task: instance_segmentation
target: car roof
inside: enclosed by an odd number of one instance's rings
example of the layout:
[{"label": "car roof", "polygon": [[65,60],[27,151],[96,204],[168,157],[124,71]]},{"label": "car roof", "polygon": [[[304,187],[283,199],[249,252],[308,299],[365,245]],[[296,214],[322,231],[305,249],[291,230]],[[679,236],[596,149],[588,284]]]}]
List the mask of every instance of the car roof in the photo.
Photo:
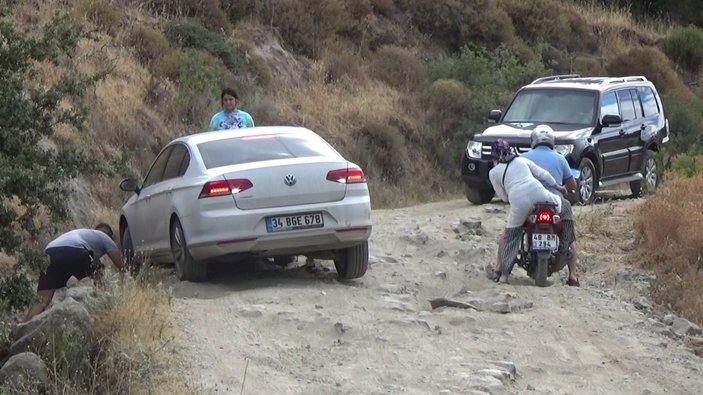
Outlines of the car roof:
[{"label": "car roof", "polygon": [[175,142],[181,141],[187,144],[197,144],[235,137],[240,137],[273,134],[288,134],[311,135],[317,135],[312,131],[304,127],[286,126],[261,126],[260,127],[246,128],[225,130],[195,133],[172,140]]},{"label": "car roof", "polygon": [[609,77],[581,77],[577,74],[570,74],[568,75],[558,75],[539,78],[535,80],[530,84],[523,87],[525,89],[556,88],[565,89],[577,89],[598,91],[602,91],[612,87],[634,86],[636,85],[653,86],[649,80],[643,76]]}]

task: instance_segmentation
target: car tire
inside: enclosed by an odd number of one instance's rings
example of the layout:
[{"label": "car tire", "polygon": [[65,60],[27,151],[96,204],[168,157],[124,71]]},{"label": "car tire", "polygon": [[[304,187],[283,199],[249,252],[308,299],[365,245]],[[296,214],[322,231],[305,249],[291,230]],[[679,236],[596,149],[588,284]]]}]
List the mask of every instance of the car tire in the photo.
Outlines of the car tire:
[{"label": "car tire", "polygon": [[480,205],[488,203],[493,199],[495,193],[492,189],[488,189],[482,190],[473,189],[465,185],[465,195],[468,200],[472,203],[476,205]]},{"label": "car tire", "polygon": [[[650,150],[646,150],[643,159],[642,167],[641,171],[644,179],[637,181],[630,182],[630,187],[633,197],[639,197],[645,194],[654,192],[658,186],[660,181],[658,175],[658,169],[657,162],[654,155],[654,151]],[[643,189],[643,182],[645,186]]]},{"label": "car tire", "polygon": [[128,226],[125,226],[121,236],[121,252],[126,264],[127,269],[130,273],[134,274],[138,273],[141,266],[141,264],[136,257],[130,231]]},{"label": "car tire", "polygon": [[207,267],[206,263],[196,261],[192,256],[189,251],[182,227],[178,219],[175,218],[171,226],[170,236],[171,248],[175,265],[177,278],[182,281],[200,282],[206,279],[207,275]]},{"label": "car tire", "polygon": [[344,249],[334,261],[335,266],[339,279],[348,280],[363,277],[368,267],[368,242],[366,241],[358,245]]},{"label": "car tire", "polygon": [[589,158],[585,158],[581,160],[579,167],[580,174],[578,182],[578,202],[584,205],[591,204],[594,199],[598,180],[594,164]]}]

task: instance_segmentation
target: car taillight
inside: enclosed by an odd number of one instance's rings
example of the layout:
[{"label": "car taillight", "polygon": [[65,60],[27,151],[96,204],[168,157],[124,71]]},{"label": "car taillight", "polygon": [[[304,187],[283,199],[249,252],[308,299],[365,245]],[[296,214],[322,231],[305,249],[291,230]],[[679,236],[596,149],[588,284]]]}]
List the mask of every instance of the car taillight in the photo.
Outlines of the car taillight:
[{"label": "car taillight", "polygon": [[536,213],[536,218],[535,222],[538,223],[553,223],[553,214],[551,211],[545,210],[541,210]]},{"label": "car taillight", "polygon": [[328,171],[326,179],[334,182],[351,184],[354,183],[365,183],[366,179],[363,172],[360,168],[353,167],[349,168]]},{"label": "car taillight", "polygon": [[205,184],[202,189],[199,198],[220,196],[237,193],[253,187],[253,184],[247,179],[233,179],[231,180],[221,180],[211,181]]}]

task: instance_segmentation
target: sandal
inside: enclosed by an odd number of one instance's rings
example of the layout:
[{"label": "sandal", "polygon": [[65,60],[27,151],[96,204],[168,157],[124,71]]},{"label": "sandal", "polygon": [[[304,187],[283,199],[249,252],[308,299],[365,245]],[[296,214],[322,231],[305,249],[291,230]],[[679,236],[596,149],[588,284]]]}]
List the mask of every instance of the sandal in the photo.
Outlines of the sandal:
[{"label": "sandal", "polygon": [[578,279],[574,280],[572,279],[568,279],[566,282],[567,285],[570,286],[580,287],[580,283]]}]

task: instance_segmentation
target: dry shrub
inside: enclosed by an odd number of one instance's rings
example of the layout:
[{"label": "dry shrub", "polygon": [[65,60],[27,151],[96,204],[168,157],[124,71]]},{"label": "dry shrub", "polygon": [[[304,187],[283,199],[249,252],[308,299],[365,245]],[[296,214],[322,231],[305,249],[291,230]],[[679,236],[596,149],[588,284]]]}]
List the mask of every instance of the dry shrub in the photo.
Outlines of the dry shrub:
[{"label": "dry shrub", "polygon": [[194,17],[199,19],[210,29],[227,31],[231,30],[231,25],[223,8],[220,0],[150,0],[146,1],[138,0],[129,0],[130,4],[146,8],[155,14],[164,17],[176,17],[180,18],[187,17]]},{"label": "dry shrub", "polygon": [[371,70],[372,76],[384,82],[393,87],[403,90],[411,91],[420,90],[424,88],[428,82],[427,73],[426,69],[420,58],[409,50],[405,48],[389,45],[380,47],[377,52],[372,55],[371,64]]},{"label": "dry shrub", "polygon": [[654,47],[634,47],[626,51],[619,53],[609,60],[606,66],[606,69],[609,75],[616,76],[642,75],[653,82],[657,88],[661,93],[665,94],[679,87],[681,83],[668,58],[658,49]]},{"label": "dry shrub", "polygon": [[448,138],[451,134],[455,132],[464,118],[470,104],[469,92],[463,83],[459,81],[451,79],[440,79],[433,82],[430,86],[425,97],[427,104],[427,111],[430,123],[436,131],[440,132],[439,137]]},{"label": "dry shrub", "polygon": [[379,14],[386,16],[390,15],[396,10],[395,5],[393,0],[370,0],[371,8],[372,6],[373,11]]},{"label": "dry shrub", "polygon": [[326,52],[322,59],[325,64],[326,70],[326,76],[325,80],[330,83],[339,82],[343,80],[350,83],[358,83],[364,79],[365,79],[365,74],[362,68],[360,56],[354,54],[347,50],[340,49],[339,51],[330,51]]},{"label": "dry shrub", "polygon": [[601,76],[605,74],[603,67],[598,59],[590,56],[577,56],[572,60],[571,67],[571,71],[579,74],[585,77],[594,76]]},{"label": "dry shrub", "polygon": [[146,65],[152,65],[154,61],[163,58],[165,54],[169,53],[170,47],[168,40],[162,32],[148,26],[142,25],[137,25],[132,31],[128,39],[128,44],[135,49],[137,58],[141,62]]},{"label": "dry shrub", "polygon": [[94,330],[98,339],[99,351],[97,355],[99,363],[95,363],[95,381],[103,393],[167,393],[159,388],[163,386],[172,390],[177,389],[178,393],[196,393],[188,388],[182,377],[175,377],[164,370],[170,357],[168,345],[172,338],[169,303],[170,296],[156,285],[125,279],[116,289],[106,305],[94,311],[95,321]]},{"label": "dry shrub", "polygon": [[351,134],[358,147],[363,147],[357,159],[362,167],[374,178],[385,183],[396,184],[404,174],[406,169],[405,162],[407,149],[405,141],[398,128],[383,120],[364,119],[362,125]]},{"label": "dry shrub", "polygon": [[108,0],[81,0],[76,11],[97,26],[103,31],[113,35],[115,34],[119,24],[124,17],[122,10],[118,8]]},{"label": "dry shrub", "polygon": [[164,78],[173,81],[177,81],[181,71],[182,65],[186,56],[184,52],[180,50],[174,49],[169,51],[168,51],[155,62],[153,73],[158,78]]},{"label": "dry shrub", "polygon": [[516,42],[515,31],[510,16],[493,0],[480,0],[469,2],[458,0],[404,0],[396,2],[399,8],[407,9],[411,16],[413,21],[421,32],[427,34],[449,46],[453,50],[458,50],[469,41],[480,41],[493,48],[503,42]]},{"label": "dry shrub", "polygon": [[544,40],[559,49],[566,49],[569,43],[571,34],[571,29],[570,20],[564,17],[561,2],[554,0],[535,0],[531,1],[513,0],[500,0],[501,5],[511,18],[515,29],[523,39],[533,42]]},{"label": "dry shrub", "polygon": [[699,198],[703,193],[703,173],[690,178],[670,172],[662,187],[644,203],[635,218],[637,256],[640,262],[645,268],[653,270],[657,273],[657,281],[654,291],[654,295],[658,302],[669,307],[698,324],[703,324],[703,295],[700,291],[700,285],[703,281],[703,234],[700,230],[700,225],[703,221],[703,201]]},{"label": "dry shrub", "polygon": [[309,57],[316,58],[321,54],[325,45],[335,38],[336,34],[349,28],[352,20],[344,5],[342,0],[283,0],[277,3],[273,18],[273,24],[280,30],[281,35],[294,50]]}]

